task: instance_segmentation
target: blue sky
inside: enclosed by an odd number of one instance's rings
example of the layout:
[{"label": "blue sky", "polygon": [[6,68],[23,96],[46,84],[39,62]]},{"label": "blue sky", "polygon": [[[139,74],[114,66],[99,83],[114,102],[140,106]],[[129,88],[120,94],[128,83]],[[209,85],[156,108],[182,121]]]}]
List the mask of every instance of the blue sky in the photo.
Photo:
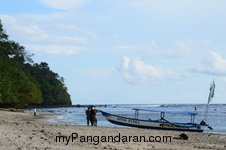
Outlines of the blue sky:
[{"label": "blue sky", "polygon": [[27,50],[35,55],[33,58],[35,62],[47,62],[53,71],[65,78],[65,83],[68,88],[73,104],[157,104],[180,103],[207,103],[210,82],[215,78],[216,86],[215,96],[212,103],[225,103],[226,95],[226,11],[225,7],[226,1],[222,0],[118,0],[24,0],[17,1],[9,0],[5,1],[1,0],[0,11],[0,18],[5,28],[11,39],[16,41],[25,46]]}]

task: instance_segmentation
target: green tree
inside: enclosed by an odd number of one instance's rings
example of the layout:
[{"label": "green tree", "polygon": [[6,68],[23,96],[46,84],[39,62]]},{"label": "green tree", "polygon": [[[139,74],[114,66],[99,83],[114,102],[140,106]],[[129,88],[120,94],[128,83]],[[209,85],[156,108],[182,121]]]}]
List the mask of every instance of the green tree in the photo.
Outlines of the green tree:
[{"label": "green tree", "polygon": [[30,104],[51,105],[71,105],[71,100],[64,83],[64,79],[57,74],[50,70],[49,66],[46,62],[42,62],[38,65],[37,63],[33,64],[33,60],[30,58],[34,55],[30,55],[25,51],[25,47],[16,42],[9,40],[5,30],[4,30],[0,19],[0,106],[25,106]]},{"label": "green tree", "polygon": [[35,78],[39,85],[42,92],[43,102],[42,104],[45,105],[71,105],[71,101],[70,96],[67,91],[67,89],[64,84],[63,80],[62,80],[63,78],[58,76],[58,74],[51,71],[47,63],[46,62],[42,62],[39,64],[35,63],[30,69],[30,74]]},{"label": "green tree", "polygon": [[1,80],[0,88],[1,98],[0,103],[1,105],[10,106],[25,106],[30,103],[41,103],[41,92],[39,88],[38,84],[32,77],[27,75],[20,67],[15,61],[10,61],[9,59],[3,58],[1,59],[0,60],[0,69],[1,67],[0,76],[0,82]]}]

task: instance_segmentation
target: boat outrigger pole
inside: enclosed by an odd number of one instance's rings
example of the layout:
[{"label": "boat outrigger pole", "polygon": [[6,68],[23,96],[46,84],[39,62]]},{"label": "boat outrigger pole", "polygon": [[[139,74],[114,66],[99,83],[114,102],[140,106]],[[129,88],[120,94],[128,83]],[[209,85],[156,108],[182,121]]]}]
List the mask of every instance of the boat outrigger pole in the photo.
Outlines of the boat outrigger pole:
[{"label": "boat outrigger pole", "polygon": [[207,106],[205,111],[204,120],[206,123],[207,119],[208,112],[209,106],[209,104],[212,100],[214,96],[215,85],[215,81],[214,79],[210,86],[210,90],[208,100]]}]

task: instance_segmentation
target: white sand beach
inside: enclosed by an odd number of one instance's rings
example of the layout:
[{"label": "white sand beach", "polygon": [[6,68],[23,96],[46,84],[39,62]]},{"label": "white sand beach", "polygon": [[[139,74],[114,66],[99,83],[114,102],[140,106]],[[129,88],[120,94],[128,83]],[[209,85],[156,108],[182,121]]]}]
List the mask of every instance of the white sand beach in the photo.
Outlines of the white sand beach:
[{"label": "white sand beach", "polygon": [[[15,111],[15,109],[0,109],[0,150],[29,150],[33,149],[38,150],[78,150],[105,149],[116,150],[131,149],[140,150],[157,149],[188,150],[207,149],[226,150],[226,135],[205,133],[180,132],[174,131],[163,131],[146,129],[128,128],[97,127],[59,124],[47,122],[47,116],[52,117],[56,117],[55,114],[47,113],[37,113],[36,118],[31,111]],[[181,133],[185,133],[189,137],[188,140],[183,140],[178,138]],[[163,137],[169,137],[166,139]],[[144,139],[145,137],[145,141],[141,141]]]}]

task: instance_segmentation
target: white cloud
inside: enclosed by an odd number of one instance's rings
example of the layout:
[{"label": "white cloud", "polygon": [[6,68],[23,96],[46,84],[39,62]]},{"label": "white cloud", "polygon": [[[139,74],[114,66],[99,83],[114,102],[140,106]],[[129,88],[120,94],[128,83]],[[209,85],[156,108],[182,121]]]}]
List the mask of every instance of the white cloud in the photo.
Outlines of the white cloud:
[{"label": "white cloud", "polygon": [[39,40],[43,39],[44,40],[48,38],[48,36],[46,32],[42,29],[36,25],[24,25],[22,24],[14,17],[6,15],[1,15],[2,21],[3,19],[3,24],[7,26],[6,27],[7,29],[8,27],[11,32],[14,31],[14,33],[18,34],[21,38],[26,38],[30,40]]},{"label": "white cloud", "polygon": [[15,35],[14,33],[14,37],[17,33],[18,35],[18,36],[32,40],[32,39],[35,40],[44,39],[48,37],[48,36],[45,31],[36,25],[33,24],[33,25],[26,24],[26,25],[19,19],[15,17],[7,15],[1,15],[1,17],[3,21],[3,23],[7,29],[8,30],[11,32],[14,31]]},{"label": "white cloud", "polygon": [[121,67],[117,69],[119,74],[121,75],[126,82],[133,84],[143,84],[143,85],[152,83],[154,82],[155,83],[160,81],[171,80],[177,80],[183,78],[184,76],[183,74],[177,73],[169,69],[162,69],[154,66],[150,64],[148,64],[141,60],[141,58],[131,58],[127,56],[124,56],[122,62]]},{"label": "white cloud", "polygon": [[119,50],[131,50],[135,48],[135,46],[125,45],[120,45],[122,46],[117,46],[116,49]]},{"label": "white cloud", "polygon": [[154,66],[146,64],[139,58],[132,58],[132,59],[126,56],[124,57],[123,58],[121,67],[119,70],[121,74],[126,81],[130,83],[141,84],[146,84],[150,82],[151,80],[160,79],[162,75],[160,69],[154,67]]},{"label": "white cloud", "polygon": [[55,36],[57,37],[51,36],[53,37],[50,37],[49,41],[60,42],[65,43],[63,42],[76,43],[80,43],[84,44],[89,40],[85,37],[78,37],[64,36]]},{"label": "white cloud", "polygon": [[43,54],[58,55],[71,55],[79,53],[81,49],[82,48],[70,45],[49,45],[51,44],[43,45],[37,45],[31,44],[33,45],[26,45],[26,48],[30,50],[31,50],[37,54],[41,54],[45,53]]},{"label": "white cloud", "polygon": [[137,54],[143,58],[154,58],[155,56],[155,58],[161,53],[157,50],[159,50],[159,46],[155,43],[157,42],[153,40],[149,43],[148,42],[148,46],[144,48],[141,48],[137,49]]},{"label": "white cloud", "polygon": [[178,40],[174,42],[167,48],[166,48],[165,52],[162,54],[168,58],[181,59],[181,58],[186,59],[191,59],[203,57],[203,55],[205,55],[208,50],[212,49],[211,42],[208,40]]},{"label": "white cloud", "polygon": [[128,70],[130,69],[129,66],[130,68],[129,64],[130,66],[130,61],[131,61],[129,57],[125,56],[123,58],[122,64],[122,68],[126,70]]},{"label": "white cloud", "polygon": [[[67,55],[71,54],[76,54],[86,47],[89,41],[95,39],[95,34],[86,30],[80,28],[74,25],[61,23],[53,16],[53,21],[51,17],[49,22],[44,19],[45,24],[39,23],[43,21],[38,16],[38,19],[32,19],[31,15],[23,15],[18,17],[14,17],[6,15],[2,15],[3,24],[6,25],[8,33],[11,32],[13,39],[28,48],[31,52],[36,53],[41,53],[57,55],[63,54]],[[27,19],[29,18],[30,22],[22,21]]]},{"label": "white cloud", "polygon": [[87,4],[88,1],[86,0],[40,0],[42,3],[49,7],[56,8],[56,9],[69,10],[84,6],[86,4]]},{"label": "white cloud", "polygon": [[190,56],[194,54],[198,45],[198,43],[194,41],[188,40],[179,40],[175,42],[170,49],[166,51],[165,55],[168,57],[172,58],[184,56]]},{"label": "white cloud", "polygon": [[210,57],[206,59],[206,60],[199,64],[191,70],[194,72],[202,73],[205,74],[216,75],[225,76],[226,74],[226,59],[223,59],[220,53],[215,52],[211,51],[210,53],[209,51]]},{"label": "white cloud", "polygon": [[[13,17],[9,16],[3,16],[4,23],[13,30],[17,32],[19,35],[20,36],[25,38],[29,40],[37,41],[53,42],[51,43],[56,42],[56,43],[61,42],[70,42],[83,43],[83,44],[87,42],[88,39],[85,36],[87,31],[81,31],[83,30],[73,25],[67,24],[63,24],[57,25],[52,27],[52,29],[47,29],[47,27],[42,27],[41,25],[37,25],[31,24],[32,25],[22,23],[17,19]],[[54,30],[55,32],[56,30],[59,31],[54,33],[57,33],[62,32],[65,34],[71,33],[71,32],[79,34],[84,34],[81,36],[76,36],[62,35],[57,35],[49,33],[50,32]]]}]

